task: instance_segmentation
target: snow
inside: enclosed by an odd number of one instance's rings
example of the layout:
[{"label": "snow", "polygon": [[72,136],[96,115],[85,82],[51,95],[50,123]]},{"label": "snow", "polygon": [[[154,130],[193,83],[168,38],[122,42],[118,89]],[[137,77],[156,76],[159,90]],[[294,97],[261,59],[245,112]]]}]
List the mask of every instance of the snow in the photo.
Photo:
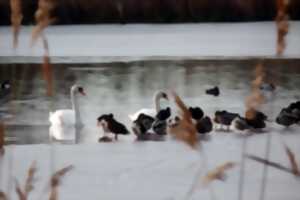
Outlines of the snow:
[{"label": "snow", "polygon": [[[66,26],[52,26],[46,29],[46,33],[50,47],[50,53],[53,58],[53,62],[104,62],[119,60],[138,60],[147,58],[152,59],[176,57],[211,58],[220,58],[218,59],[231,58],[239,59],[242,57],[274,57],[276,46],[276,30],[275,23],[271,22],[259,22],[255,23],[235,23],[205,24],[184,24],[162,25],[145,25],[141,24],[133,25],[88,25]],[[43,55],[43,51],[40,40],[34,48],[30,48],[30,36],[32,27],[27,26],[21,28],[20,43],[18,48],[15,52],[12,47],[12,36],[10,27],[0,27],[0,62],[41,62],[40,56]],[[300,54],[300,21],[293,21],[290,26],[290,30],[287,36],[287,48],[285,52],[284,58],[299,58]],[[11,56],[17,56],[11,61]]]},{"label": "snow", "polygon": [[[116,143],[103,144],[57,145],[29,145],[7,146],[6,153],[2,159],[1,164],[2,181],[1,185],[5,192],[11,189],[10,196],[16,199],[12,184],[7,177],[17,178],[23,185],[27,170],[33,160],[37,161],[38,171],[34,191],[30,195],[30,199],[46,199],[48,194],[47,185],[51,173],[70,164],[74,165],[74,169],[64,177],[59,192],[59,199],[69,200],[84,199],[150,199],[184,199],[199,169],[201,173],[196,189],[190,199],[209,199],[212,190],[217,199],[237,199],[237,195],[243,137],[237,134],[230,134],[222,132],[213,132],[210,140],[202,142],[202,151],[196,151],[191,149],[183,143],[175,141],[169,138],[166,142],[138,142],[122,140]],[[268,183],[266,199],[273,200],[294,200],[300,198],[299,188],[300,180],[292,175],[269,167]],[[298,152],[300,152],[298,127],[293,127],[289,133],[277,133],[281,128],[273,126],[271,130],[272,136],[271,160],[289,167],[289,163],[282,144],[282,139],[296,154],[296,160],[300,160]],[[261,185],[263,165],[250,160],[246,160],[244,192],[244,199],[258,199]],[[210,187],[205,187],[201,184],[201,180],[208,168],[212,170],[218,165],[222,164],[227,161],[237,162],[238,166],[228,171],[226,181],[214,181]],[[263,157],[268,133],[247,137],[247,152]]]}]

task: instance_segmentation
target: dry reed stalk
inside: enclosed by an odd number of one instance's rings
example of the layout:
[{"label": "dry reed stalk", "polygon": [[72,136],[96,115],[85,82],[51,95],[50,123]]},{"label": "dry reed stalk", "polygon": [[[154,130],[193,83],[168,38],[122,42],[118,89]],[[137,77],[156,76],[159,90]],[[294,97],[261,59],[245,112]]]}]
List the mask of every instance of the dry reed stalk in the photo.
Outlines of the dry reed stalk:
[{"label": "dry reed stalk", "polygon": [[33,161],[27,172],[27,178],[25,183],[24,192],[25,196],[27,197],[29,194],[34,188],[33,183],[34,185],[34,182],[35,174],[37,170],[36,165],[36,161]]},{"label": "dry reed stalk", "polygon": [[73,164],[68,166],[63,168],[54,173],[51,178],[50,182],[50,186],[51,188],[49,200],[57,200],[58,198],[58,186],[60,185],[61,179],[65,174],[74,168]]},{"label": "dry reed stalk", "polygon": [[[262,63],[260,63],[255,67],[254,76],[255,74],[255,78],[252,82],[252,89],[251,94],[247,97],[246,101],[246,105],[248,112],[248,116],[251,117],[251,116],[254,117],[255,113],[254,111],[260,107],[260,106],[264,101],[265,100],[259,89],[264,80],[266,75],[264,71],[264,67]],[[248,119],[253,119],[251,118],[247,118],[247,116],[245,117]]]},{"label": "dry reed stalk", "polygon": [[2,191],[0,191],[0,200],[7,200],[7,195]]},{"label": "dry reed stalk", "polygon": [[27,200],[27,196],[26,195],[22,190],[20,187],[20,186],[17,180],[15,181],[16,187],[15,189],[18,196],[19,200]]},{"label": "dry reed stalk", "polygon": [[227,162],[217,167],[211,171],[209,171],[203,179],[203,183],[204,185],[208,185],[210,183],[215,180],[224,180],[225,175],[225,171],[226,171],[232,168],[237,165],[233,162]]},{"label": "dry reed stalk", "polygon": [[295,158],[295,154],[291,151],[289,147],[285,145],[285,150],[288,156],[291,166],[293,172],[296,176],[300,176],[300,172],[298,164]]},{"label": "dry reed stalk", "polygon": [[49,51],[49,47],[48,42],[46,37],[42,34],[42,38],[44,51],[43,62],[42,67],[43,73],[43,77],[46,82],[47,86],[47,87],[46,91],[48,96],[52,96],[53,95],[52,80],[52,67],[50,63]]},{"label": "dry reed stalk", "polygon": [[23,17],[22,12],[22,7],[21,0],[10,0],[11,16],[11,21],[13,33],[13,47],[16,49],[18,45],[18,38],[20,30]]},{"label": "dry reed stalk", "polygon": [[[249,159],[250,159],[263,164],[266,165],[270,166],[283,171],[296,175],[293,170],[278,163],[273,162],[263,158],[260,158],[260,157],[248,154],[244,155]],[[297,176],[299,176],[298,174]]]},{"label": "dry reed stalk", "polygon": [[3,156],[5,151],[4,149],[5,139],[5,130],[4,125],[1,121],[0,124],[0,156]]},{"label": "dry reed stalk", "polygon": [[32,35],[32,40],[31,44],[33,45],[35,41],[39,38],[45,28],[54,22],[55,22],[56,19],[51,16],[51,12],[52,12],[56,5],[54,4],[56,4],[55,0],[39,0],[38,3],[38,8],[36,12],[35,13],[36,26],[33,28]]},{"label": "dry reed stalk", "polygon": [[19,198],[19,200],[27,200],[28,198],[29,193],[34,189],[33,182],[34,184],[34,177],[37,170],[36,165],[36,161],[34,161],[30,166],[27,172],[27,177],[25,183],[24,189],[22,190],[17,180],[15,180],[16,186],[15,190]]},{"label": "dry reed stalk", "polygon": [[276,52],[278,56],[282,55],[286,47],[286,44],[285,37],[288,33],[289,29],[289,21],[288,23],[289,17],[288,12],[289,0],[277,0],[277,15],[275,21],[276,19],[277,31],[277,47]]},{"label": "dry reed stalk", "polygon": [[192,122],[192,118],[190,113],[186,106],[179,96],[174,92],[173,91],[173,95],[175,99],[175,102],[180,111],[179,113],[181,116],[178,123],[174,126],[168,126],[168,131],[171,135],[175,136],[175,138],[181,141],[182,141],[191,147],[195,149],[196,148],[198,143],[197,136],[197,131],[195,126]]}]

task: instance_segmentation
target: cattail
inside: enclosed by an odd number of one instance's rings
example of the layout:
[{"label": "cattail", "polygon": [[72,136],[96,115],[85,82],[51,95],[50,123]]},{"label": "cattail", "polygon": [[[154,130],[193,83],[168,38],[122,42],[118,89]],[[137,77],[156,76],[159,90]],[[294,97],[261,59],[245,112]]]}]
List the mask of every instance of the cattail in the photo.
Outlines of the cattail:
[{"label": "cattail", "polygon": [[288,12],[289,0],[277,0],[277,15],[275,21],[276,19],[277,31],[277,48],[276,52],[278,56],[282,55],[286,47],[286,44],[285,37],[288,33],[289,29],[289,21],[288,23],[289,17]]},{"label": "cattail", "polygon": [[38,8],[36,12],[35,13],[36,26],[33,28],[32,35],[32,45],[33,45],[35,41],[39,38],[44,29],[55,21],[56,19],[51,16],[51,13],[55,7],[56,2],[54,1],[56,0],[39,0],[38,3]]},{"label": "cattail", "polygon": [[50,194],[49,200],[57,200],[58,198],[58,186],[60,185],[61,179],[65,174],[74,168],[73,164],[59,170],[52,175],[50,182],[51,189]]},{"label": "cattail", "polygon": [[175,136],[175,138],[184,142],[193,148],[197,148],[196,147],[198,143],[197,136],[197,131],[195,125],[192,123],[192,119],[191,115],[189,111],[183,102],[178,95],[174,92],[173,93],[175,100],[175,102],[180,111],[180,116],[181,114],[179,121],[173,126],[168,125],[168,131],[171,135]]},{"label": "cattail", "polygon": [[0,123],[0,155],[1,157],[4,153],[5,136],[5,130],[4,125],[1,121]]},{"label": "cattail", "polygon": [[13,47],[16,49],[18,45],[18,38],[20,30],[23,17],[22,12],[22,7],[21,0],[10,0],[11,14],[11,21],[13,33]]},{"label": "cattail", "polygon": [[213,170],[208,172],[206,176],[203,179],[203,183],[204,185],[208,185],[211,182],[215,180],[223,180],[225,176],[225,171],[226,171],[232,168],[237,165],[233,162],[227,162],[217,167]]}]

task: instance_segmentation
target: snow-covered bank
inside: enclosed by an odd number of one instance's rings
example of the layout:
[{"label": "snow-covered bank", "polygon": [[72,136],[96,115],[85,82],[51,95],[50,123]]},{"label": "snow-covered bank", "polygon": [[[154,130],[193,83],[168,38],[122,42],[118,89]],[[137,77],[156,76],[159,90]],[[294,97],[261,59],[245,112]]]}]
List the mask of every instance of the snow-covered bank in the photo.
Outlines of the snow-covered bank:
[{"label": "snow-covered bank", "polygon": [[[202,177],[204,172],[203,163],[203,156],[181,143],[171,141],[155,143],[151,142],[141,143],[125,141],[120,141],[114,144],[103,144],[59,145],[52,146],[48,145],[7,146],[4,158],[1,162],[2,168],[2,179],[1,187],[7,192],[11,186],[11,199],[16,199],[12,183],[7,179],[10,174],[23,183],[29,166],[33,160],[37,161],[38,170],[34,190],[29,199],[47,199],[48,192],[45,188],[50,175],[53,171],[73,163],[75,168],[63,179],[63,183],[60,187],[60,199],[66,200],[97,199],[115,200],[120,199],[145,199],[150,200],[183,199],[190,187],[192,181],[198,169],[202,167]],[[219,132],[213,134],[210,141],[203,142],[203,147],[207,159],[208,169],[212,169],[227,161],[237,162],[238,166],[228,171],[226,180],[213,182],[212,187],[217,199],[237,199],[240,168],[242,138],[233,134]],[[300,198],[299,188],[300,181],[292,175],[273,168],[269,168],[268,182],[266,200],[294,200]],[[247,159],[245,169],[244,200],[258,199],[261,186],[263,165]],[[289,167],[289,163],[278,133],[273,130],[272,137],[271,160]],[[262,134],[249,137],[247,141],[247,152],[263,157],[265,148],[267,134]],[[282,135],[285,142],[296,154],[296,160],[300,160],[299,154],[300,150],[298,128],[292,133],[287,133]],[[210,199],[209,188],[201,186],[201,178],[199,178],[199,184],[191,199]]]},{"label": "snow-covered bank", "polygon": [[[81,57],[86,62],[94,62],[119,60],[131,60],[143,59],[146,57],[191,57],[204,58],[208,57],[212,58],[241,57],[272,57],[275,55],[276,43],[276,30],[275,23],[271,22],[259,22],[261,23],[211,24],[185,24],[163,25],[93,25],[71,26],[53,26],[48,28],[46,32],[49,41],[51,57],[63,58],[64,62],[71,62],[74,57],[78,62],[77,56]],[[0,61],[6,57],[16,56],[23,61],[30,59],[37,60],[36,56],[38,57],[44,54],[40,42],[32,49],[30,47],[30,41],[31,27],[22,27],[20,38],[20,46],[15,52],[12,47],[12,36],[10,27],[0,27]],[[287,39],[287,47],[284,57],[300,58],[300,22],[291,22],[290,30]],[[9,59],[5,58],[7,63]],[[10,62],[14,62],[12,58]]]}]

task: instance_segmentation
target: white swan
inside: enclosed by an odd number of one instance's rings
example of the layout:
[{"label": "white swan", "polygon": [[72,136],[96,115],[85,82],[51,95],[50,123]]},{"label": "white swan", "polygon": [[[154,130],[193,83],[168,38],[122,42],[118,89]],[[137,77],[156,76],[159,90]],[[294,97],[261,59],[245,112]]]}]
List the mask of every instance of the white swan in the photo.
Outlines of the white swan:
[{"label": "white swan", "polygon": [[128,115],[131,121],[136,121],[140,114],[144,114],[154,118],[156,115],[161,109],[160,103],[160,99],[164,98],[164,99],[168,100],[168,97],[166,93],[161,91],[159,91],[155,93],[154,98],[154,103],[155,109],[145,108],[140,109],[140,110],[133,114]]},{"label": "white swan", "polygon": [[58,110],[49,113],[49,120],[51,124],[50,131],[49,133],[51,138],[53,138],[56,140],[72,140],[76,139],[75,137],[74,130],[72,131],[69,130],[76,127],[74,126],[79,126],[79,127],[83,125],[81,119],[77,97],[78,94],[85,96],[85,93],[83,88],[77,85],[73,85],[70,90],[70,96],[72,105],[72,109],[68,109]]}]

